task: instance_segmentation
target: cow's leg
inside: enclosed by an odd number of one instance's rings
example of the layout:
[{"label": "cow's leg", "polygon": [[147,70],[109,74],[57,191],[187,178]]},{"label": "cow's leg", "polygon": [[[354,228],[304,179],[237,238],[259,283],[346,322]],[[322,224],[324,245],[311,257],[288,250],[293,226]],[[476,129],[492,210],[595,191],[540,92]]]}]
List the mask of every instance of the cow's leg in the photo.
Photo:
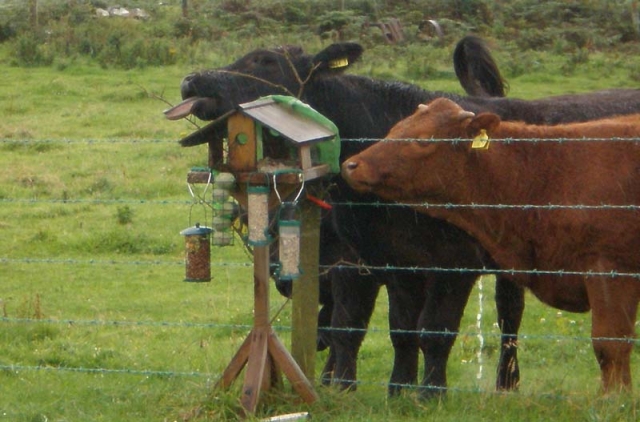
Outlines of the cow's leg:
[{"label": "cow's leg", "polygon": [[389,299],[389,319],[390,335],[394,350],[394,362],[388,392],[390,396],[396,395],[402,390],[403,386],[415,384],[417,380],[419,343],[419,337],[416,330],[425,299],[424,294],[424,276],[412,274],[395,274],[387,281],[387,288]]},{"label": "cow's leg", "polygon": [[422,350],[425,362],[421,394],[423,398],[429,398],[441,395],[446,391],[447,384],[446,367],[449,355],[459,329],[461,319],[471,291],[477,276],[469,273],[461,275],[453,274],[438,274],[432,287],[426,290],[426,299],[420,319],[419,325],[420,333],[420,346]]},{"label": "cow's leg", "polygon": [[322,351],[329,347],[331,343],[331,331],[330,329],[333,311],[333,301],[331,300],[330,302],[322,304],[318,316],[318,323],[317,346],[317,351]]},{"label": "cow's leg", "polygon": [[[335,367],[335,353],[334,348],[331,347],[331,327],[333,311],[333,299],[331,296],[330,300],[323,304],[319,312],[318,317],[317,351],[322,351],[328,348],[329,350],[328,356],[321,374],[321,381],[324,386],[330,384],[332,375]],[[329,277],[325,276],[320,278],[320,283],[323,283],[323,279],[327,279]]]},{"label": "cow's leg", "polygon": [[603,391],[610,392],[631,388],[630,356],[633,348],[632,340],[635,336],[634,327],[636,318],[639,296],[638,280],[624,278],[592,277],[586,281],[589,300],[592,310],[592,342],[595,355],[601,369]]},{"label": "cow's leg", "polygon": [[332,319],[331,348],[335,358],[335,362],[333,374],[333,382],[337,384],[343,389],[350,389],[355,390],[357,377],[357,356],[372,314],[380,287],[374,276],[368,276],[358,275],[357,270],[332,270],[332,285],[334,305]]},{"label": "cow's leg", "polygon": [[496,277],[496,292],[495,296],[498,318],[498,323],[501,330],[501,346],[500,359],[498,364],[496,386],[496,390],[514,390],[518,388],[520,379],[520,375],[517,357],[517,345],[518,333],[524,310],[524,289],[520,286],[503,277]]},{"label": "cow's leg", "polygon": [[336,361],[335,354],[335,348],[329,346],[329,352],[324,366],[321,375],[321,383],[326,386],[330,385],[332,381],[333,374],[335,370],[335,365]]}]

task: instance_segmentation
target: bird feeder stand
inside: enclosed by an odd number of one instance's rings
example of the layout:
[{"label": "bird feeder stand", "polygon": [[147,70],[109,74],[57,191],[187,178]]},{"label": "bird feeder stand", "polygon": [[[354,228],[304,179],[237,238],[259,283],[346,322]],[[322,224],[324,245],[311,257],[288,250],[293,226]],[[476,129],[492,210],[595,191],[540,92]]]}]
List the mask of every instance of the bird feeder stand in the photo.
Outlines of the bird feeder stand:
[{"label": "bird feeder stand", "polygon": [[[243,209],[247,210],[249,219],[249,244],[253,247],[254,269],[254,323],[251,331],[223,373],[218,386],[228,388],[246,366],[241,402],[246,413],[254,413],[262,390],[281,383],[280,370],[286,375],[295,391],[309,404],[319,398],[308,379],[313,377],[316,344],[318,292],[319,236],[319,212],[315,206],[309,211],[307,201],[301,201],[301,224],[304,228],[302,250],[312,252],[303,260],[303,274],[294,285],[292,346],[296,360],[285,348],[272,329],[269,316],[270,238],[267,228],[269,221],[268,213],[280,205],[280,199],[299,189],[312,187],[309,183],[328,174],[339,172],[339,154],[340,142],[335,125],[303,103],[293,98],[272,96],[241,105],[234,111],[224,116],[227,127],[225,139],[209,139],[209,167],[217,171],[232,173],[236,180],[235,189],[229,192]],[[216,131],[211,128],[220,126],[220,119],[188,136],[202,138]],[[296,331],[305,332],[304,344],[296,338]],[[299,281],[306,277],[311,281],[300,287]],[[296,320],[305,327],[296,330]],[[274,189],[276,179],[278,190]]]}]

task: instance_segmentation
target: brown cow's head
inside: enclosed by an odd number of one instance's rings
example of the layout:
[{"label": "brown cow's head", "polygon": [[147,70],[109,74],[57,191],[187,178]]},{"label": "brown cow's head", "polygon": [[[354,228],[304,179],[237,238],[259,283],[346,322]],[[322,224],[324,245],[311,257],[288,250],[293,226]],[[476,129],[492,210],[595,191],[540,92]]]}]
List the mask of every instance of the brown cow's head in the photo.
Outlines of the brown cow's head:
[{"label": "brown cow's head", "polygon": [[[467,139],[476,137],[483,128],[489,135],[500,125],[500,117],[491,113],[482,113],[477,116],[473,113],[466,111],[453,101],[445,98],[438,98],[427,105],[421,104],[414,114],[395,125],[384,140],[345,161],[342,166],[342,175],[353,188],[360,192],[372,192],[386,199],[393,200],[405,200],[428,192],[433,195],[453,180],[440,180],[435,173],[440,169],[447,169],[448,179],[456,174],[455,151],[462,151],[471,148],[469,142],[441,142],[435,140],[444,139]],[[426,187],[427,180],[438,181],[440,187],[430,186]]]}]

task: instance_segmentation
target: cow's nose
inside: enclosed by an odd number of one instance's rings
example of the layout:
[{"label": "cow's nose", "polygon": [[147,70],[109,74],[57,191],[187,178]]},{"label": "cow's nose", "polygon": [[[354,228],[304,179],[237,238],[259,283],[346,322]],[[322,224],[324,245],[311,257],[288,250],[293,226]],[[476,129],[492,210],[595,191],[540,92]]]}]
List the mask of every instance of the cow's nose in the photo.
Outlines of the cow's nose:
[{"label": "cow's nose", "polygon": [[183,78],[180,89],[181,89],[181,95],[183,99],[185,99],[193,96],[197,96],[191,85],[191,81],[195,78],[196,74],[194,73],[190,74]]}]

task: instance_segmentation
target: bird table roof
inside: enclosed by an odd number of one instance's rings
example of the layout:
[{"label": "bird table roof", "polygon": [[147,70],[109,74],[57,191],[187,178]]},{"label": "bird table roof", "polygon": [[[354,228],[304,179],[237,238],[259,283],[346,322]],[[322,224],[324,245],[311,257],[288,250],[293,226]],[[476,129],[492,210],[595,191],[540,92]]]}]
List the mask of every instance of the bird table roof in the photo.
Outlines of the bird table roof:
[{"label": "bird table roof", "polygon": [[[291,106],[268,97],[239,105],[239,109],[245,114],[271,129],[276,131],[286,138],[296,143],[301,144],[309,142],[316,142],[330,139],[335,137],[336,133],[324,125],[315,120],[306,113],[300,113],[296,107]],[[299,104],[308,107],[302,103]],[[309,110],[314,111],[310,107]]]}]

